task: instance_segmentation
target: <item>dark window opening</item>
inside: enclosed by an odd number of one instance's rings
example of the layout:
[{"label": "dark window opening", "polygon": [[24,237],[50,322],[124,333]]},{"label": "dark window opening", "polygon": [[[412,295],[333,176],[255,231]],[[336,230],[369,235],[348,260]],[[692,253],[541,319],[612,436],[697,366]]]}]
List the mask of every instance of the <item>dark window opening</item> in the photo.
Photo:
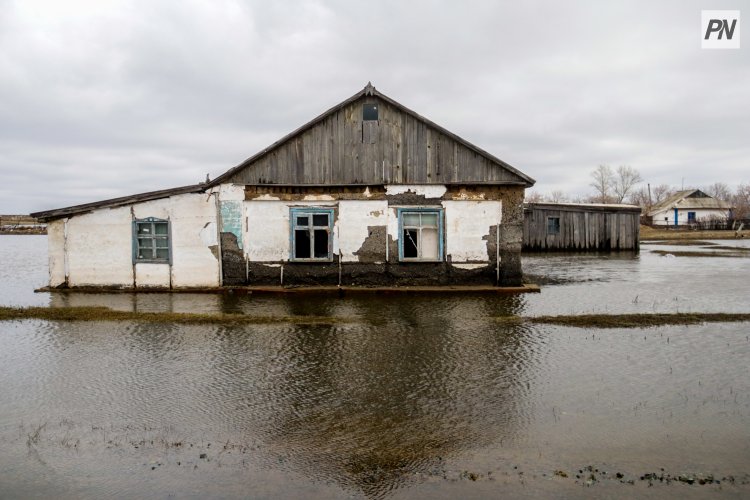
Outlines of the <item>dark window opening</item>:
[{"label": "dark window opening", "polygon": [[560,217],[548,217],[547,222],[547,234],[556,235],[560,233]]},{"label": "dark window opening", "polygon": [[696,212],[688,212],[688,222],[691,223],[695,223],[696,221]]},{"label": "dark window opening", "polygon": [[315,229],[314,232],[314,258],[328,258],[329,254],[328,235],[328,229]]},{"label": "dark window opening", "polygon": [[403,258],[418,258],[418,230],[414,229],[404,229],[403,234]]},{"label": "dark window opening", "polygon": [[292,230],[291,237],[292,253],[291,260],[322,261],[330,261],[332,257],[331,235],[332,231],[333,209],[325,209],[315,208],[311,209],[293,208],[291,212]]},{"label": "dark window opening", "polygon": [[378,121],[378,108],[377,104],[371,103],[367,103],[363,105],[363,121]]},{"label": "dark window opening", "polygon": [[310,241],[310,236],[308,230],[295,230],[295,253],[294,257],[298,259],[305,259],[310,258],[311,254]]}]

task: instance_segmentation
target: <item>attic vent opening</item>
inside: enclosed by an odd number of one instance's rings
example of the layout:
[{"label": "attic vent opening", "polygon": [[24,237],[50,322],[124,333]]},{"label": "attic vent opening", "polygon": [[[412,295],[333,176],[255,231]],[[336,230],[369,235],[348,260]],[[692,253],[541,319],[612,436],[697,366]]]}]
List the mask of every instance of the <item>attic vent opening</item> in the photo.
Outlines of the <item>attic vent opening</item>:
[{"label": "attic vent opening", "polygon": [[374,103],[365,103],[363,106],[363,121],[378,121],[378,105]]}]

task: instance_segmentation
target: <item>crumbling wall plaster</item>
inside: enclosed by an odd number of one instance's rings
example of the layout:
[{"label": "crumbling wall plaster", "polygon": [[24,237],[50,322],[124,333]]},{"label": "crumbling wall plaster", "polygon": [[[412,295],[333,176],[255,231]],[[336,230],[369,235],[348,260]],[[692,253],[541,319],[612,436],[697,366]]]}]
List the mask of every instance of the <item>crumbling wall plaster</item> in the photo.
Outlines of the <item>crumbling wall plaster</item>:
[{"label": "crumbling wall plaster", "polygon": [[395,196],[410,193],[430,199],[439,199],[443,197],[447,191],[447,187],[444,185],[386,185],[386,196]]},{"label": "crumbling wall plaster", "polygon": [[445,230],[446,258],[454,263],[469,262],[486,262],[495,260],[495,255],[489,256],[487,251],[486,238],[490,232],[490,227],[500,223],[502,216],[502,201],[443,201],[442,204],[445,209]]},{"label": "crumbling wall plaster", "polygon": [[[340,252],[342,262],[349,262],[372,261],[378,260],[376,256],[371,255],[367,257],[358,253],[367,238],[371,236],[371,228],[375,226],[386,226],[387,201],[382,201],[339,201],[338,237]],[[381,248],[380,262],[385,260],[385,241]]]}]

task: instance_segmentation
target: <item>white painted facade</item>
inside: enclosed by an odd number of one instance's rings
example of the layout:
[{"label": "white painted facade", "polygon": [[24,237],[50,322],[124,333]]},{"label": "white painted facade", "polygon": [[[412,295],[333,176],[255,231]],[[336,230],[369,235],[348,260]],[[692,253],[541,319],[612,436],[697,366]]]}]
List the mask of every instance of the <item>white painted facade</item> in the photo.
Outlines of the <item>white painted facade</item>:
[{"label": "white painted facade", "polygon": [[[215,201],[213,195],[201,193],[180,195],[116,208],[103,208],[68,218],[51,221],[48,226],[50,286],[56,287],[66,283],[69,287],[105,286],[147,288],[215,287],[220,284]],[[169,220],[172,258],[171,263],[140,263],[133,260],[133,220],[150,217]]]},{"label": "white painted facade", "polygon": [[[703,219],[724,219],[729,218],[730,210],[694,208],[677,208],[677,225],[687,225],[692,221],[689,221],[689,212],[695,212],[695,219],[698,223]],[[657,212],[653,215],[653,224],[659,226],[675,226],[675,209],[668,209]]]},{"label": "white painted facade", "polygon": [[[183,194],[112,208],[102,208],[86,213],[52,221],[48,224],[50,286],[93,287],[176,288],[221,286],[220,238],[221,224],[219,207],[222,202],[240,203],[241,226],[238,244],[247,262],[276,266],[291,261],[290,213],[292,208],[329,208],[334,210],[332,252],[343,264],[360,262],[359,252],[374,229],[384,228],[387,237],[382,243],[382,262],[398,262],[399,255],[388,242],[398,245],[400,236],[399,209],[428,208],[443,209],[442,255],[436,260],[449,262],[463,269],[473,269],[489,262],[488,243],[492,228],[500,225],[502,220],[502,202],[472,199],[444,200],[446,186],[388,186],[386,193],[423,195],[426,204],[417,206],[396,204],[390,205],[387,199],[369,200],[364,192],[362,200],[336,200],[328,195],[309,195],[293,202],[266,195],[246,201],[243,186],[221,185],[206,193]],[[133,252],[133,221],[152,218],[170,221],[171,263],[137,262]],[[437,235],[425,232],[425,246],[429,245]]]}]

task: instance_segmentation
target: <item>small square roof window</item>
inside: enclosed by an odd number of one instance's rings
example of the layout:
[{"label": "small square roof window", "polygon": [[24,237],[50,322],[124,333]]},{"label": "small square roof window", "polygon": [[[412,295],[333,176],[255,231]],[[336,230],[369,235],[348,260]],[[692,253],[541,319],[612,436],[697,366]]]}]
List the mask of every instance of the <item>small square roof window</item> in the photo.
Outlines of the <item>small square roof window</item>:
[{"label": "small square roof window", "polygon": [[378,105],[374,103],[365,103],[363,106],[363,121],[378,121]]}]

